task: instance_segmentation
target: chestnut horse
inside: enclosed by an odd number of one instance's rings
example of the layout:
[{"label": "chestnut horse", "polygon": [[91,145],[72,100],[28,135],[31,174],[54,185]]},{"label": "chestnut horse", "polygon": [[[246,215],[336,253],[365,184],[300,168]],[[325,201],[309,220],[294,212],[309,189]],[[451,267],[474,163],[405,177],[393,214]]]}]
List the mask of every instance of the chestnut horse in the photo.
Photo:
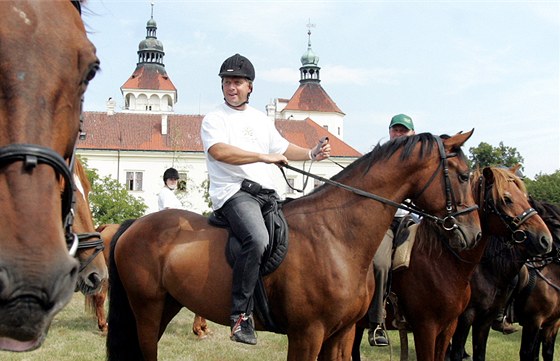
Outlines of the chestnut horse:
[{"label": "chestnut horse", "polygon": [[[474,172],[472,185],[473,193],[479,207],[479,213],[483,233],[481,241],[471,250],[458,250],[450,244],[445,233],[430,220],[422,220],[417,230],[415,243],[412,250],[410,263],[407,269],[393,272],[391,291],[395,293],[398,301],[398,310],[406,321],[406,326],[413,331],[417,361],[443,361],[458,318],[468,304],[470,296],[470,288],[469,281],[477,264],[481,259],[490,235],[507,235],[511,237],[513,232],[522,232],[526,237],[525,246],[533,250],[534,254],[542,254],[551,246],[551,236],[542,220],[535,212],[530,212],[531,207],[528,201],[522,181],[510,170],[493,167]],[[353,356],[353,361],[360,361],[359,348],[364,328],[368,325],[366,317],[357,325]],[[508,220],[522,215],[530,213],[514,227],[509,224]],[[401,355],[401,359],[406,359],[407,355]]]},{"label": "chestnut horse", "polygon": [[546,255],[539,261],[528,263],[528,267],[525,271],[525,277],[519,277],[523,280],[514,301],[514,314],[517,321],[523,326],[520,356],[520,361],[531,361],[538,360],[541,344],[543,361],[554,361],[554,346],[560,323],[560,208],[550,203],[533,200],[532,205],[539,213],[549,228],[554,238],[554,248],[552,252]]},{"label": "chestnut horse", "polygon": [[[432,217],[448,229],[453,242],[471,249],[480,238],[480,227],[469,183],[469,168],[460,147],[471,135],[473,131],[444,139],[426,133],[396,139],[377,146],[310,194],[284,204],[283,210],[289,226],[289,248],[282,264],[263,280],[268,297],[271,314],[279,328],[288,336],[287,361],[350,360],[355,323],[366,313],[373,292],[372,258],[400,203],[408,197],[425,211],[425,217]],[[229,326],[232,271],[226,259],[227,230],[211,226],[206,217],[185,210],[166,210],[150,214],[119,230],[111,245],[109,308],[109,329],[107,339],[108,360],[157,360],[158,341],[169,323],[183,306],[216,323]],[[255,319],[257,330],[264,330],[263,320]]]},{"label": "chestnut horse", "polygon": [[[0,235],[0,350],[29,351],[42,346],[53,317],[71,300],[80,266],[73,256],[78,242],[71,229],[71,214],[73,191],[72,162],[81,122],[82,100],[86,88],[99,66],[94,47],[88,39],[79,11],[79,1],[50,1],[22,0],[18,1],[0,1],[0,103]],[[61,196],[59,185],[61,178],[65,185]]]},{"label": "chestnut horse", "polygon": [[80,262],[80,268],[76,288],[86,296],[98,293],[108,284],[108,271],[106,262],[103,254],[104,246],[101,236],[95,229],[91,212],[89,200],[89,194],[91,190],[91,186],[81,162],[77,158],[74,171],[74,177],[76,186],[75,197],[76,202],[74,208],[75,216],[73,226],[73,230],[77,233],[79,241],[76,256]]},{"label": "chestnut horse", "polygon": [[[528,258],[544,254],[551,251],[553,242],[547,226],[548,240],[548,248],[543,242],[541,247],[533,242],[530,237],[524,238],[521,233],[507,234],[496,234],[489,240],[482,259],[476,267],[470,282],[471,290],[471,298],[468,305],[459,318],[456,330],[453,338],[450,355],[451,360],[461,361],[465,353],[464,348],[472,325],[473,360],[485,361],[487,342],[492,323],[496,318],[501,308],[506,304],[508,296],[508,288],[511,282],[521,269]],[[510,215],[503,218],[505,223],[518,224],[523,218],[522,214],[518,217]],[[503,197],[504,206],[510,207],[513,197],[508,194]],[[535,207],[526,212],[537,213]],[[541,217],[534,216],[524,223]],[[534,207],[534,203],[528,199],[530,206]],[[516,230],[512,225],[511,229]]]},{"label": "chestnut horse", "polygon": [[[108,292],[108,283],[105,283],[99,291],[92,294],[86,295],[85,302],[86,308],[95,313],[97,319],[98,329],[104,333],[106,333],[108,329],[108,324],[106,319],[105,304]],[[110,242],[121,224],[104,224],[97,227],[95,231],[99,233],[104,245],[103,255],[104,261],[108,267],[109,259]]]}]

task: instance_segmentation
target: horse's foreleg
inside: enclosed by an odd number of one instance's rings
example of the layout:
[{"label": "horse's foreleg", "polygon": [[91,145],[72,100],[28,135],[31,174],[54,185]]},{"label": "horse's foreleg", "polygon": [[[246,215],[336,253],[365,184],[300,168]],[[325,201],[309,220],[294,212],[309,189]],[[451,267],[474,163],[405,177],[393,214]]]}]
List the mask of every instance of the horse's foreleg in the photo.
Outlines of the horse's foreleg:
[{"label": "horse's foreleg", "polygon": [[338,331],[326,340],[323,344],[317,359],[319,361],[350,361],[352,354],[352,347],[355,334],[355,323]]},{"label": "horse's foreleg", "polygon": [[105,314],[105,303],[107,295],[107,288],[103,288],[102,291],[92,296],[95,308],[95,311],[98,323],[98,329],[104,333],[107,333],[108,325]]},{"label": "horse's foreleg", "polygon": [[361,326],[356,325],[355,330],[355,336],[353,341],[351,359],[352,357],[352,361],[361,361],[360,347],[361,345],[362,337],[363,339],[364,328],[360,327]]},{"label": "horse's foreleg", "polygon": [[554,354],[555,342],[558,330],[556,329],[553,333],[548,335],[543,339],[542,344],[542,353],[543,361],[553,361],[554,359]]},{"label": "horse's foreleg", "polygon": [[520,361],[534,361],[536,356],[537,360],[538,357],[537,345],[539,341],[540,335],[540,327],[536,325],[526,324],[523,325],[522,334],[521,345],[519,354],[520,358]]},{"label": "horse's foreleg", "polygon": [[486,321],[481,324],[475,323],[473,325],[472,332],[473,354],[473,361],[483,361],[485,360],[487,344],[488,339],[491,326],[492,317],[489,321],[490,322]]},{"label": "horse's foreleg", "polygon": [[421,327],[415,327],[413,332],[414,336],[414,342],[418,361],[433,361],[435,356],[436,336],[436,326],[424,322]]}]

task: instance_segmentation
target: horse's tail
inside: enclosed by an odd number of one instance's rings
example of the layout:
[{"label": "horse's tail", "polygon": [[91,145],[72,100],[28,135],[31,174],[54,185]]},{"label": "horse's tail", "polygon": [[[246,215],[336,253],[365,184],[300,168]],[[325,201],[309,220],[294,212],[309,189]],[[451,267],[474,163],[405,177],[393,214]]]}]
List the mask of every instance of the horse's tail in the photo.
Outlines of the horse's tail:
[{"label": "horse's tail", "polygon": [[137,333],[136,321],[129,303],[128,297],[121,281],[115,262],[114,250],[119,237],[133,224],[134,220],[128,220],[123,222],[114,236],[111,242],[109,264],[109,276],[110,284],[108,321],[109,327],[106,341],[107,357],[107,361],[135,361],[144,359],[139,344]]}]

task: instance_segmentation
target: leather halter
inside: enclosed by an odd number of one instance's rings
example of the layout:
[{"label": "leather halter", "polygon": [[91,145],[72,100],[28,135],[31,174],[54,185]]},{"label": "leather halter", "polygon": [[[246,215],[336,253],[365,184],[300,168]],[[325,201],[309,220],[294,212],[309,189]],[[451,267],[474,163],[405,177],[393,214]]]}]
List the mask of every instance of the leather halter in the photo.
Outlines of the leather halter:
[{"label": "leather halter", "polygon": [[527,238],[526,231],[519,229],[520,226],[533,216],[537,214],[537,211],[531,207],[525,210],[517,216],[513,217],[500,211],[496,205],[493,198],[491,196],[491,192],[492,184],[487,184],[483,175],[479,176],[479,195],[481,207],[484,211],[498,216],[511,234],[511,239],[516,243],[523,243]]},{"label": "leather halter", "polygon": [[[441,138],[434,136],[438,146],[440,157],[440,163],[427,183],[416,196],[420,196],[430,185],[436,177],[438,170],[442,169],[445,187],[446,203],[446,207],[447,215],[443,218],[438,217],[425,212],[417,208],[398,203],[391,200],[359,189],[307,172],[291,166],[287,164],[281,164],[281,167],[289,169],[329,184],[349,191],[355,194],[378,201],[396,208],[400,208],[432,220],[443,227],[447,232],[458,228],[456,217],[473,211],[479,208],[477,204],[458,211],[458,209],[449,177],[449,172],[447,159],[458,155],[456,153],[446,154]],[[280,168],[284,174],[284,178],[286,178],[282,168]]]},{"label": "leather halter", "polygon": [[104,243],[99,232],[93,232],[89,233],[79,233],[77,236],[79,240],[78,249],[83,249],[94,248],[95,250],[93,254],[89,256],[86,260],[80,263],[80,267],[79,272],[82,272],[93,260],[98,254],[104,250]]}]

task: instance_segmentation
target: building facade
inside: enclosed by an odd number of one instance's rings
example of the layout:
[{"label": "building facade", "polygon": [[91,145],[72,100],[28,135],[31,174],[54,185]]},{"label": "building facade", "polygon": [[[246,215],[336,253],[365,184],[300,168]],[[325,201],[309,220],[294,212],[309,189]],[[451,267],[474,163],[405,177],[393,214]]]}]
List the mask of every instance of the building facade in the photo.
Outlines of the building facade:
[{"label": "building facade", "polygon": [[[132,195],[143,200],[148,207],[147,213],[157,212],[157,197],[163,185],[163,172],[170,167],[176,168],[181,175],[180,189],[177,194],[185,209],[201,213],[211,210],[205,196],[208,178],[200,132],[203,115],[183,115],[174,113],[174,106],[178,100],[177,91],[165,69],[163,43],[157,39],[157,25],[152,16],[147,23],[146,38],[139,43],[137,64],[133,73],[121,88],[125,106],[124,111],[115,112],[115,102],[110,98],[107,103],[107,110],[103,112],[85,112],[83,127],[85,138],[78,141],[78,155],[102,177],[109,176],[124,184]],[[309,32],[308,49],[302,58],[300,85],[291,99],[279,98],[266,108],[266,112],[284,137],[298,146],[311,148],[324,136],[330,137],[332,161],[314,162],[290,162],[292,166],[307,170],[322,177],[329,178],[362,155],[343,141],[343,113],[320,85],[318,59],[312,52]],[[285,171],[285,177],[279,169],[277,176],[277,187],[281,196],[295,198],[311,191],[319,182],[292,171]],[[294,191],[291,187],[301,189],[306,185],[303,193]]]}]

